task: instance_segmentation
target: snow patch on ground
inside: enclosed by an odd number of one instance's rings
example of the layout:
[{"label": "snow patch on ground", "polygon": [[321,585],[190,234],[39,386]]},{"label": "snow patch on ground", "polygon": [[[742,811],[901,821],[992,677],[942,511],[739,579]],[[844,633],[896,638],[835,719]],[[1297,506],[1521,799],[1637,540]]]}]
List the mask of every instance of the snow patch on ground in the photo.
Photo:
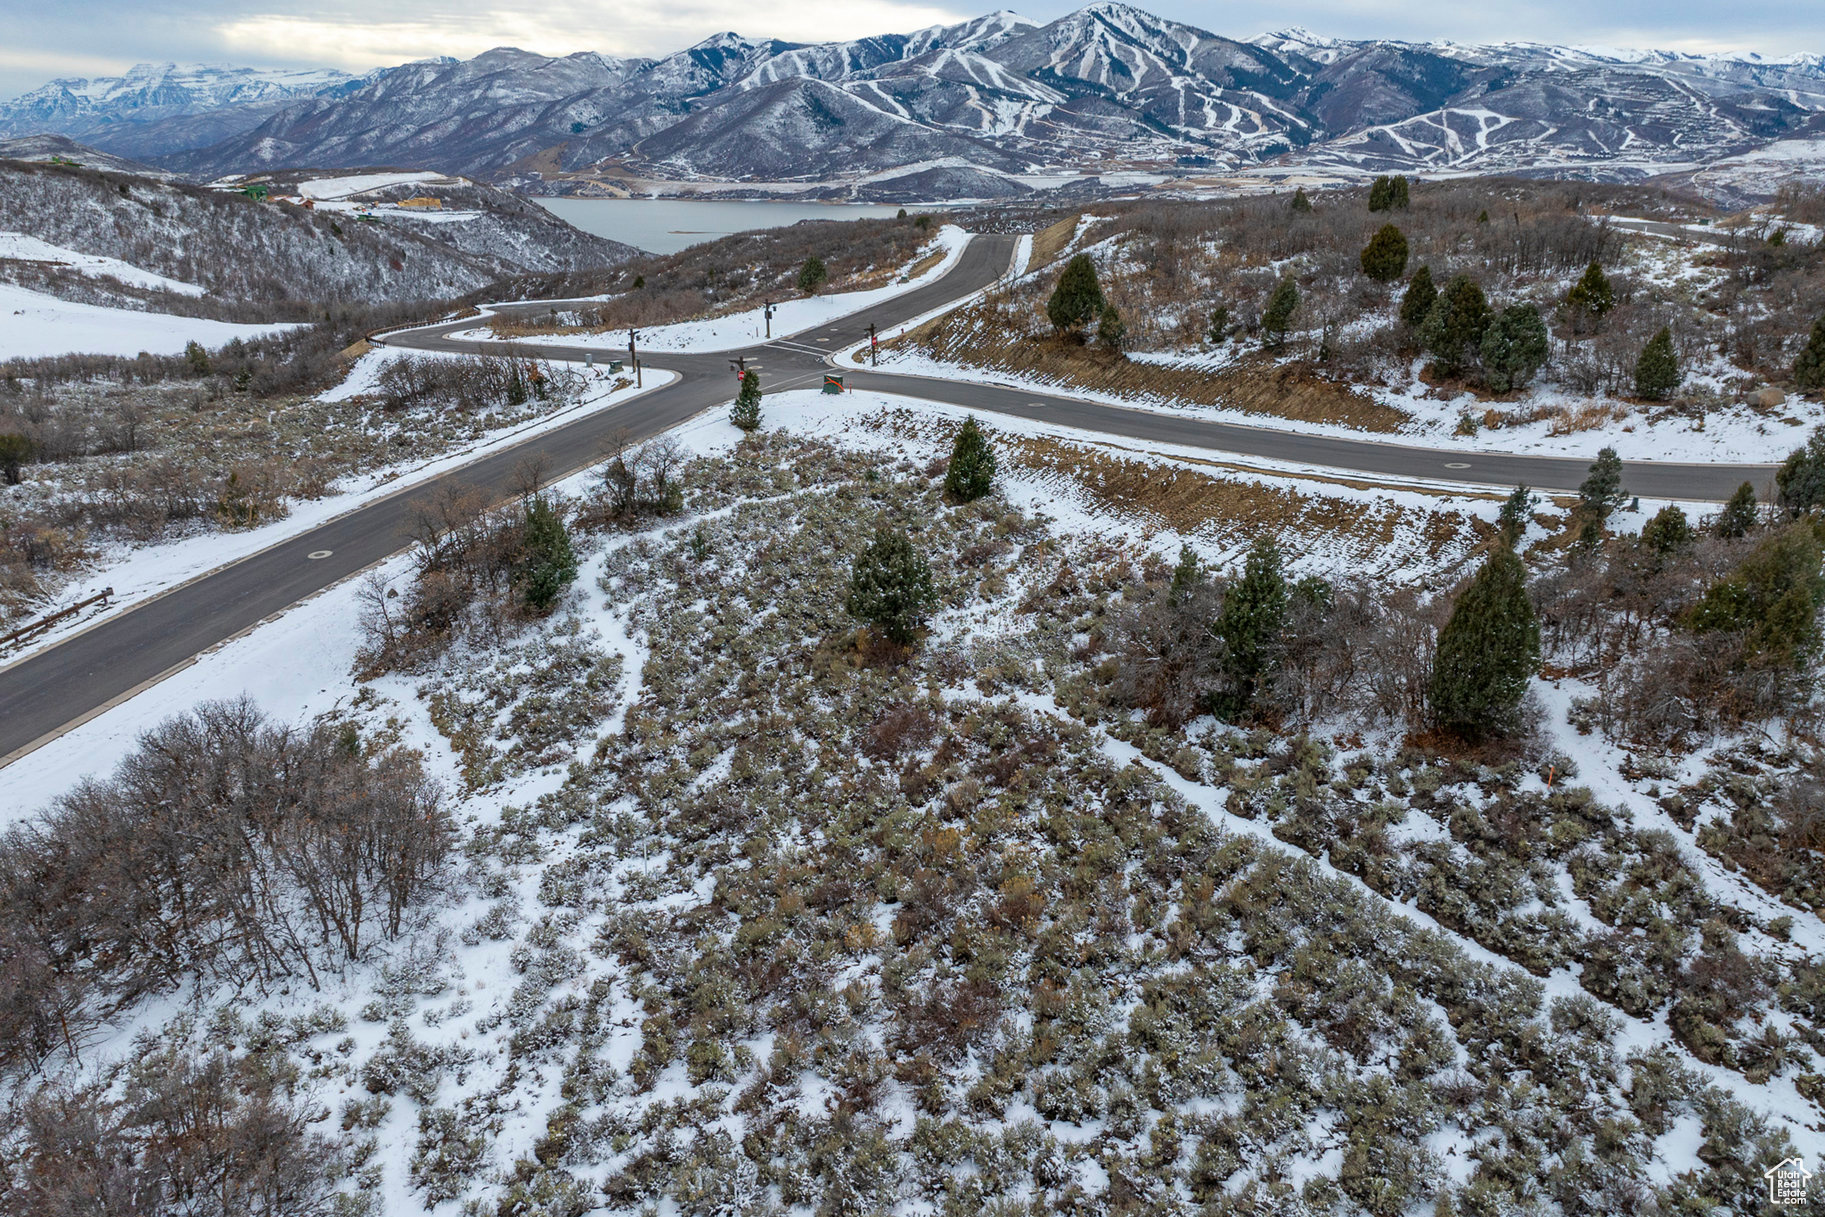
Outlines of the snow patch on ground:
[{"label": "snow patch on ground", "polygon": [[73,269],[86,276],[108,278],[130,286],[168,291],[198,298],[204,294],[204,287],[153,273],[115,258],[83,253],[52,244],[30,235],[14,232],[0,232],[0,258],[53,264]]},{"label": "snow patch on ground", "polygon": [[221,347],[236,338],[253,339],[294,329],[292,324],[242,324],[97,306],[66,301],[15,286],[0,284],[0,360],[79,354],[93,354],[131,357],[143,352],[162,355],[179,354],[193,340],[209,348]]},{"label": "snow patch on ground", "polygon": [[303,197],[321,200],[343,200],[382,188],[406,184],[419,184],[443,186],[458,186],[463,180],[435,172],[421,171],[365,174],[307,180],[299,184],[299,192]]}]

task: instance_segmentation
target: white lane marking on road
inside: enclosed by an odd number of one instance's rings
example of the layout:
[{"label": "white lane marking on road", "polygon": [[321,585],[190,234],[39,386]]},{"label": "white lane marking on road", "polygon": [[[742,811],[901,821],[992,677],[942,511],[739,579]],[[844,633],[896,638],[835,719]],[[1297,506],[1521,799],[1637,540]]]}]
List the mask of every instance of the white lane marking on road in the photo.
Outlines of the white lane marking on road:
[{"label": "white lane marking on road", "polygon": [[1031,401],[1026,404],[1031,408],[1044,408],[1046,403],[1035,401]]},{"label": "white lane marking on road", "polygon": [[1466,462],[1445,462],[1444,467],[1448,469],[1467,469],[1471,467],[1470,463]]},{"label": "white lane marking on road", "polygon": [[820,337],[815,340],[821,343],[827,343],[831,341],[831,338],[827,337]]},{"label": "white lane marking on road", "polygon": [[325,549],[309,552],[306,557],[310,560],[319,560],[327,558],[333,554],[332,550]]}]

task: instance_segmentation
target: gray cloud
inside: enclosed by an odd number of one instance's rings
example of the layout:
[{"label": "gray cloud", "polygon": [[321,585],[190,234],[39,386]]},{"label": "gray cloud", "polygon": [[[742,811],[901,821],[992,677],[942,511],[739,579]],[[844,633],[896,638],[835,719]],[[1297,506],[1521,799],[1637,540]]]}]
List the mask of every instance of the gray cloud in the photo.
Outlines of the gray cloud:
[{"label": "gray cloud", "polygon": [[[471,55],[494,45],[512,44],[548,54],[591,49],[620,54],[656,54],[678,49],[722,30],[808,41],[907,30],[980,12],[962,0],[793,0],[769,8],[740,0],[675,0],[644,6],[588,0],[546,0],[536,5],[497,0],[396,0],[377,17],[375,4],[336,0],[298,7],[267,0],[63,0],[7,16],[9,38],[0,49],[0,96],[11,96],[58,76],[106,74],[143,61],[316,65],[363,69],[433,54]],[[1807,0],[1596,0],[1523,0],[1502,4],[1424,4],[1406,0],[1283,0],[1269,8],[1189,0],[1156,0],[1141,7],[1236,38],[1297,24],[1333,36],[1477,41],[1516,40],[1689,50],[1758,51],[1771,57],[1825,52],[1825,5]],[[1068,2],[1011,6],[1036,19],[1051,19],[1078,6]]]}]

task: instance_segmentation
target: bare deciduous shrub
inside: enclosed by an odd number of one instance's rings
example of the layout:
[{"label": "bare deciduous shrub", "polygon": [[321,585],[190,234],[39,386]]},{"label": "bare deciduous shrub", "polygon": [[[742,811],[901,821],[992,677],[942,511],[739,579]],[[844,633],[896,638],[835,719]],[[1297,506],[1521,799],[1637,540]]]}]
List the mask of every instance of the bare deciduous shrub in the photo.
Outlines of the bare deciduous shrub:
[{"label": "bare deciduous shrub", "polygon": [[590,503],[593,516],[601,523],[631,523],[646,515],[674,514],[683,508],[683,484],[679,475],[689,455],[677,439],[669,434],[636,446],[622,432],[610,442],[604,463],[599,467]]},{"label": "bare deciduous shrub", "polygon": [[332,1180],[341,1156],[330,1142],[309,1130],[310,1112],[254,1069],[218,1053],[199,1056],[179,1046],[150,1052],[131,1067],[121,1097],[112,1097],[105,1086],[43,1085],[20,1104],[5,1177],[0,1180],[0,1213],[46,1217],[82,1214],[183,1214],[187,1217],[310,1217],[332,1211]]},{"label": "bare deciduous shrub", "polygon": [[415,573],[406,593],[400,597],[378,577],[369,579],[360,593],[364,642],[361,658],[370,674],[407,666],[438,653],[464,632],[499,632],[520,610],[511,592],[526,555],[526,509],[518,503],[491,508],[485,495],[472,487],[451,484],[440,487],[431,498],[414,503],[408,531],[414,545]]},{"label": "bare deciduous shrub", "polygon": [[392,360],[380,372],[375,381],[389,412],[417,408],[471,411],[485,403],[521,404],[529,399],[572,398],[581,388],[580,374],[571,369],[516,355],[500,356],[478,356],[456,359],[409,357]]},{"label": "bare deciduous shrub", "polygon": [[452,833],[438,790],[406,755],[366,756],[352,730],[279,727],[244,700],[207,703],[148,732],[110,779],[85,781],[43,813],[0,838],[0,913],[12,950],[1,999],[0,1066],[30,1066],[62,1048],[74,1048],[71,1016],[166,988],[194,975],[259,986],[295,976],[316,985],[322,969],[362,957],[375,941],[399,935],[409,909],[439,887]]}]

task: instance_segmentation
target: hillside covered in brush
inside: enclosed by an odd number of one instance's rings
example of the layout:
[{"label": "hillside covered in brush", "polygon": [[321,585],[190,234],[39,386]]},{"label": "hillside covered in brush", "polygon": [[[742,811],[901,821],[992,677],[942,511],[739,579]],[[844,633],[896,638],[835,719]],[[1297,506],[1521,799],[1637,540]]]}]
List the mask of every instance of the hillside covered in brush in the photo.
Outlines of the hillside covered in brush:
[{"label": "hillside covered in brush", "polygon": [[250,310],[266,320],[306,302],[356,298],[375,303],[459,297],[512,274],[592,269],[616,264],[631,252],[628,247],[580,232],[542,209],[491,188],[463,182],[460,189],[466,217],[453,223],[414,223],[408,219],[364,221],[349,213],[321,212],[228,191],[59,164],[0,160],[0,209],[7,229],[74,253],[119,260],[158,276],[202,289],[202,295],[95,279],[46,258],[0,257],[0,277],[66,298],[179,313]]}]

